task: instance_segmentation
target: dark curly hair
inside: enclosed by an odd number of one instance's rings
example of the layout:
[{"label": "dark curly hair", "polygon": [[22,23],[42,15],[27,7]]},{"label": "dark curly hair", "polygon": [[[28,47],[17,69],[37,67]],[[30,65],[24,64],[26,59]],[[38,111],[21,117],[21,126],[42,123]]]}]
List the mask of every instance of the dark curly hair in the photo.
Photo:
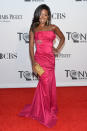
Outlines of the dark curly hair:
[{"label": "dark curly hair", "polygon": [[[40,15],[42,10],[44,9],[48,11],[48,25],[51,24],[51,12],[49,7],[45,4],[40,4],[42,5],[39,5],[36,9],[34,13],[34,15],[30,29],[34,32],[34,28],[35,28],[39,25],[39,21]],[[46,24],[47,26],[47,23]]]}]

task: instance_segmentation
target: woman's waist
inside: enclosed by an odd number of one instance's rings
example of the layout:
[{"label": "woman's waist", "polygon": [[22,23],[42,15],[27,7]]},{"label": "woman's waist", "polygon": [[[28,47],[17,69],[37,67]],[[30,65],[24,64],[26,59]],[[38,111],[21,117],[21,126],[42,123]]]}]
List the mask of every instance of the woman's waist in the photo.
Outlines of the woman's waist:
[{"label": "woman's waist", "polygon": [[52,48],[37,48],[36,51],[37,56],[38,55],[49,56],[53,56],[54,54]]},{"label": "woman's waist", "polygon": [[36,51],[39,52],[47,52],[45,53],[49,52],[47,53],[52,52],[53,52],[53,46],[52,45],[48,45],[45,43],[46,44],[36,45]]},{"label": "woman's waist", "polygon": [[52,47],[53,46],[53,42],[52,41],[42,40],[37,40],[35,44],[37,45],[35,46],[45,47],[49,47],[47,46]]},{"label": "woman's waist", "polygon": [[35,43],[40,43],[38,44],[44,43],[45,43],[45,42],[49,44],[50,42],[52,45],[53,41],[54,40],[46,39],[39,39],[35,40]]}]

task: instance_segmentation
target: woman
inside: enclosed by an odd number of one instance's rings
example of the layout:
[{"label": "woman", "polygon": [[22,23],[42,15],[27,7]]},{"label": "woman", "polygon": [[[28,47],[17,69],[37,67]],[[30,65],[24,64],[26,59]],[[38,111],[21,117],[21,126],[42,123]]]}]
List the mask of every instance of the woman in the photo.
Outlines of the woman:
[{"label": "woman", "polygon": [[[57,118],[57,114],[58,110],[56,96],[56,90],[55,71],[55,55],[59,53],[60,50],[64,43],[65,39],[64,35],[56,25],[52,25],[51,22],[51,15],[50,8],[45,4],[43,4],[39,6],[35,9],[34,16],[29,33],[29,49],[31,58],[32,66],[33,73],[37,75],[37,72],[35,67],[37,63],[43,68],[44,72],[41,76],[39,74],[39,80],[35,93],[32,104],[27,104],[24,108],[20,113],[19,115],[21,116],[30,117],[37,120],[41,123],[47,127],[51,128],[52,127],[56,124]],[[60,39],[60,40],[57,48],[54,48],[53,45],[53,41],[56,37],[56,34]],[[34,54],[34,42],[36,46],[36,51],[34,56]]]}]

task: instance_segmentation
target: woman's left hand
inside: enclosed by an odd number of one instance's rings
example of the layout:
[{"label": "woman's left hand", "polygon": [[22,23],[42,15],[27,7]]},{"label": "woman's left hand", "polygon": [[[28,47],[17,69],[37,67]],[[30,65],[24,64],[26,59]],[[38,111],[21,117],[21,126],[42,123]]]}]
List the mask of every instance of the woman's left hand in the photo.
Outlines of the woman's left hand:
[{"label": "woman's left hand", "polygon": [[59,51],[58,50],[58,49],[53,47],[53,52],[55,56],[58,56]]}]

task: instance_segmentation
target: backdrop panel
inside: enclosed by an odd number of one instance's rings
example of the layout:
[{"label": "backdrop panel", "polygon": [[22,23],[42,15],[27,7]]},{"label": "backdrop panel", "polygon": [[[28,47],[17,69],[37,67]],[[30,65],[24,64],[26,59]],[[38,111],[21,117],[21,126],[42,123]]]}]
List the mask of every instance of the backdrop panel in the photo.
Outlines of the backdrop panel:
[{"label": "backdrop panel", "polygon": [[[58,26],[64,34],[65,36],[65,45],[59,56],[55,58],[56,65],[55,69],[56,79],[56,86],[78,86],[83,85],[81,86],[87,85],[87,60],[86,62],[87,54],[87,21],[86,17],[87,7],[87,1],[81,0],[80,1],[76,0],[67,0],[67,2],[63,0],[14,0],[16,1],[8,0],[9,1],[2,0],[4,1],[0,1],[0,88],[21,87],[36,87],[38,82],[37,78],[32,74],[31,61],[30,62],[29,49],[29,31],[33,16],[34,11],[38,5],[45,3],[46,4],[50,7],[52,15],[51,14],[52,20],[52,24],[54,24]],[[59,43],[59,40],[56,36],[56,41],[55,39],[54,43],[55,48]]]}]

